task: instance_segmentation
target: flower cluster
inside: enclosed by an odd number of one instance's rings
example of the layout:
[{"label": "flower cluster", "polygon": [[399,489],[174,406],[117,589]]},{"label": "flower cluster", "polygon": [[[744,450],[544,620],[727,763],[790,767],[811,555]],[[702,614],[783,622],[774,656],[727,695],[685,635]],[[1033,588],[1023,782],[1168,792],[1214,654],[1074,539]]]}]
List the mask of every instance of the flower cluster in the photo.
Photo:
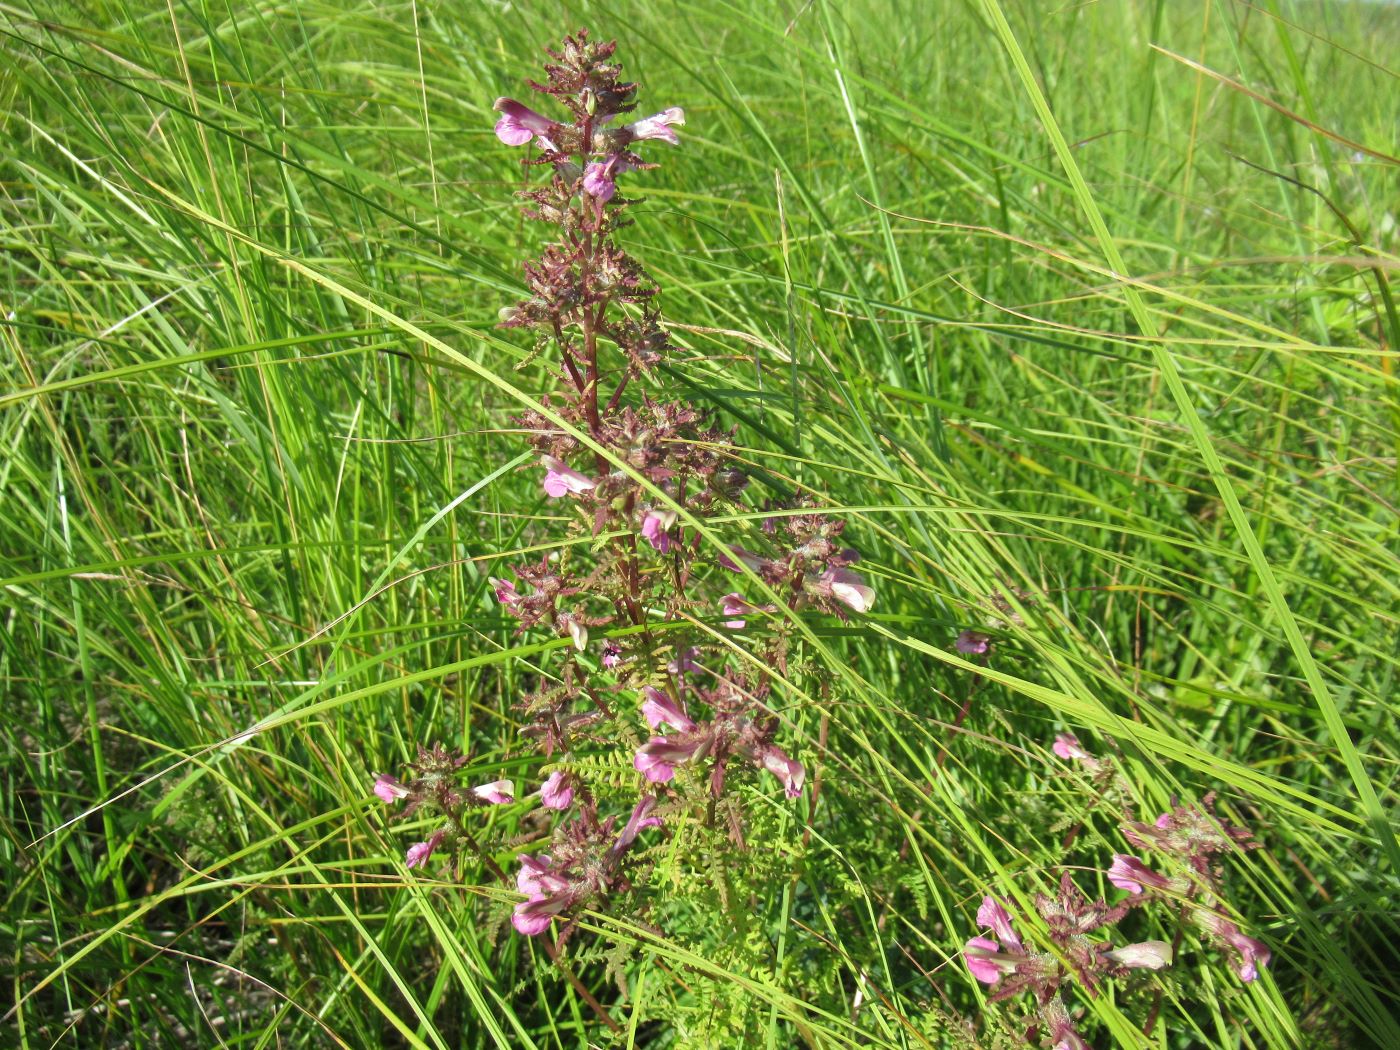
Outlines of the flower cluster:
[{"label": "flower cluster", "polygon": [[[581,805],[578,815],[557,830],[551,855],[521,855],[516,887],[528,897],[514,908],[512,924],[521,933],[531,937],[544,932],[556,916],[577,910],[591,902],[631,888],[619,863],[642,829],[660,825],[660,819],[650,814],[656,803],[656,797],[647,794],[640,799],[622,830],[614,834],[615,816],[600,821],[592,804]],[[568,802],[550,808],[568,808]]]},{"label": "flower cluster", "polygon": [[1179,872],[1170,877],[1158,873],[1133,854],[1116,854],[1107,873],[1108,880],[1142,903],[1157,901],[1180,904],[1189,919],[1209,940],[1234,957],[1233,969],[1244,982],[1257,980],[1259,967],[1269,964],[1271,951],[1261,942],[1244,934],[1230,917],[1221,894],[1221,873],[1217,858],[1224,854],[1257,847],[1249,830],[1223,822],[1213,813],[1214,794],[1207,794],[1198,806],[1180,805],[1168,813],[1161,814],[1152,825],[1130,820],[1123,827],[1124,835],[1135,848],[1156,854]]},{"label": "flower cluster", "polygon": [[994,1003],[1028,991],[1034,994],[1037,1024],[1050,1038],[1056,1050],[1087,1050],[1087,1045],[1076,1030],[1061,990],[1068,984],[1075,984],[1090,995],[1097,995],[1104,980],[1124,976],[1134,969],[1160,970],[1172,962],[1172,947],[1163,941],[1145,941],[1114,948],[1110,942],[1090,935],[1121,920],[1129,908],[1086,898],[1065,873],[1055,896],[1037,894],[1035,908],[1047,931],[1053,951],[1036,951],[1024,943],[1005,904],[991,895],[984,897],[976,921],[991,934],[973,937],[964,946],[964,958],[973,977],[995,989],[990,998]]},{"label": "flower cluster", "polygon": [[[579,31],[549,53],[540,111],[508,97],[496,100],[496,136],[508,146],[532,148],[524,163],[547,177],[521,193],[528,216],[554,228],[556,237],[524,270],[527,296],[501,312],[501,326],[531,334],[534,357],[551,360],[557,389],[517,420],[537,456],[540,490],[589,542],[569,544],[535,562],[515,564],[490,581],[496,603],[517,629],[559,639],[540,681],[517,702],[522,738],[554,765],[536,793],[541,809],[559,813],[545,851],[521,855],[517,886],[527,897],[514,909],[513,926],[527,936],[543,934],[557,918],[567,936],[579,912],[634,888],[641,830],[688,811],[711,820],[715,801],[749,772],[774,776],[789,799],[802,794],[807,767],[776,741],[783,724],[773,709],[775,677],[787,673],[787,643],[778,604],[744,596],[728,575],[746,565],[787,607],[846,616],[871,610],[876,592],[852,567],[860,555],[839,541],[844,525],[801,496],[747,505],[748,475],[731,457],[732,432],[721,429],[704,409],[662,397],[651,374],[672,349],[654,280],[615,240],[626,207],[625,177],[657,166],[636,151],[654,144],[678,145],[686,114],[674,107],[636,119],[636,89],[613,59],[614,47]],[[762,535],[746,540],[763,554],[732,545],[712,554],[693,522],[756,509],[765,513]],[[739,634],[758,658],[740,671],[729,665]],[[615,771],[630,765],[638,774],[633,788],[620,787]],[[418,864],[444,841],[430,839],[412,859]],[[396,797],[397,788],[385,779],[375,793]],[[465,832],[451,823],[442,835],[461,839]],[[609,775],[590,784],[588,770],[601,768]]]},{"label": "flower cluster", "polygon": [[499,780],[463,789],[458,776],[468,757],[450,752],[439,744],[430,749],[419,747],[418,760],[411,765],[416,774],[405,783],[387,774],[378,774],[372,786],[373,794],[387,805],[404,804],[399,812],[400,818],[409,818],[422,807],[443,818],[443,824],[424,840],[413,844],[406,850],[405,865],[409,868],[425,866],[444,841],[454,850],[460,845],[472,841],[465,817],[468,811],[482,806],[507,804],[514,801],[514,783],[509,780]]},{"label": "flower cluster", "polygon": [[[1056,1050],[1088,1050],[1088,1045],[1075,1028],[1067,993],[1074,986],[1090,996],[1098,995],[1104,981],[1138,969],[1161,970],[1172,963],[1176,948],[1158,940],[1142,941],[1115,948],[1107,937],[1090,935],[1115,925],[1137,908],[1156,907],[1167,911],[1166,922],[1179,928],[1194,927],[1206,941],[1233,955],[1232,970],[1245,982],[1255,981],[1271,956],[1265,944],[1244,934],[1232,919],[1222,897],[1221,856],[1257,847],[1249,830],[1221,821],[1214,813],[1214,794],[1207,794],[1198,805],[1180,804],[1148,825],[1129,816],[1121,828],[1131,847],[1153,855],[1166,874],[1131,853],[1116,853],[1103,875],[1107,882],[1128,895],[1117,903],[1087,899],[1064,873],[1056,896],[1036,895],[1035,906],[1048,950],[1030,948],[1014,923],[1007,903],[989,895],[983,899],[975,920],[986,932],[968,939],[962,953],[971,976],[995,989],[990,998],[994,1003],[1030,991],[1034,996],[1034,1016],[1027,1037],[1043,1035]],[[1092,754],[1071,732],[1056,735],[1051,750],[1060,759],[1082,766],[1101,788],[1115,782],[1127,793],[1113,761]]]},{"label": "flower cluster", "polygon": [[[1134,849],[1157,855],[1174,872],[1170,875],[1160,874],[1135,854],[1115,853],[1105,876],[1112,885],[1128,893],[1130,906],[1161,904],[1177,908],[1211,942],[1235,956],[1234,972],[1245,982],[1257,980],[1259,967],[1269,963],[1271,954],[1264,944],[1242,933],[1230,916],[1222,895],[1220,857],[1258,846],[1249,830],[1224,822],[1214,814],[1215,793],[1208,793],[1198,805],[1178,805],[1149,824],[1130,818],[1122,824],[1123,835]],[[1079,764],[1095,777],[1108,778],[1116,776],[1113,764],[1090,753],[1073,734],[1057,734],[1051,748],[1059,758]]]}]

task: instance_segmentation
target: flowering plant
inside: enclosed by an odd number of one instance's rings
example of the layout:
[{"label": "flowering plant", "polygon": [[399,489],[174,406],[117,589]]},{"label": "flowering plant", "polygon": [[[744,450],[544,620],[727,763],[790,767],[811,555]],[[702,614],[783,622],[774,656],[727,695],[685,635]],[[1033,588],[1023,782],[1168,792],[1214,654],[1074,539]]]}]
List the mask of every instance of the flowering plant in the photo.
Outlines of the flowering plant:
[{"label": "flowering plant", "polygon": [[[767,501],[761,553],[735,545],[711,555],[690,522],[744,510],[749,477],[730,456],[730,437],[703,408],[664,397],[654,381],[656,366],[673,350],[654,279],[616,242],[630,205],[623,178],[658,166],[635,151],[651,142],[677,145],[686,114],[676,107],[634,120],[636,84],[624,80],[611,43],[598,43],[582,29],[551,51],[543,82],[530,84],[553,108],[553,116],[506,97],[496,100],[496,136],[507,146],[533,148],[523,163],[545,178],[520,194],[529,217],[555,229],[556,239],[524,267],[528,296],[501,313],[502,327],[530,333],[534,358],[550,355],[558,391],[541,399],[567,428],[532,410],[518,420],[538,458],[542,495],[566,509],[574,535],[591,538],[490,580],[496,603],[524,631],[556,636],[558,661],[518,703],[522,738],[554,765],[536,794],[543,808],[568,814],[555,825],[547,851],[521,855],[517,887],[526,896],[512,912],[516,931],[534,937],[562,919],[561,941],[583,910],[633,888],[628,856],[643,830],[690,814],[710,826],[719,801],[747,769],[772,776],[792,800],[803,794],[807,767],[777,743],[783,724],[773,706],[776,682],[788,672],[788,643],[776,604],[752,604],[731,583],[741,563],[789,606],[846,616],[871,610],[876,592],[851,566],[860,556],[839,541],[844,525],[798,500]],[[439,805],[449,825],[410,855],[410,866],[424,863],[441,844],[471,843],[455,808]],[[617,767],[635,770],[630,817],[619,823]],[[728,834],[742,848],[742,823],[730,799]],[[397,783],[381,777],[374,791],[387,802],[399,797]],[[741,631],[754,657],[733,662]],[[589,779],[589,769],[607,769],[602,782]]]}]

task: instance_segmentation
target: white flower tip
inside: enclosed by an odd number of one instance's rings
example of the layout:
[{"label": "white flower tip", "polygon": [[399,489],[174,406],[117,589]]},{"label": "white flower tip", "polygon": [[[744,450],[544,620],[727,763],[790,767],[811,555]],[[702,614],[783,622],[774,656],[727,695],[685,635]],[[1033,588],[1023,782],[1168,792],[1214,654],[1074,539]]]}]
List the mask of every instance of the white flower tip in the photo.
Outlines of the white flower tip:
[{"label": "white flower tip", "polygon": [[575,621],[570,621],[568,628],[574,648],[579,651],[585,651],[588,641],[588,631],[587,627]]},{"label": "white flower tip", "polygon": [[1127,946],[1107,953],[1108,957],[1119,964],[1129,968],[1144,968],[1158,971],[1171,965],[1173,953],[1170,945],[1163,941],[1146,941]]},{"label": "white flower tip", "polygon": [[876,596],[873,589],[863,584],[845,583],[832,583],[832,594],[839,600],[855,611],[861,613],[868,612],[874,605]]}]

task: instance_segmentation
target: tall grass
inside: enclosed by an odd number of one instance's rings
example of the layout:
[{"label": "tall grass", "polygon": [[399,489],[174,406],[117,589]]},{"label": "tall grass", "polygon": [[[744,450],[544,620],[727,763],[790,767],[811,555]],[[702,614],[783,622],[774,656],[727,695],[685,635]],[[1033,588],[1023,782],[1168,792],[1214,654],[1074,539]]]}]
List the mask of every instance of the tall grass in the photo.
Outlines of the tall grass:
[{"label": "tall grass", "polygon": [[[254,3],[1,3],[0,555],[5,967],[14,998],[0,1041],[19,1046],[946,1046],[1006,1039],[957,956],[984,891],[1030,896],[1067,863],[1087,889],[1119,840],[1095,786],[1048,757],[1048,740],[1066,727],[1127,770],[1143,813],[1213,791],[1265,846],[1231,862],[1233,901],[1275,953],[1262,981],[1243,986],[1209,952],[1184,953],[1157,985],[1163,1019],[1145,1036],[1111,996],[1090,1005],[1104,1046],[1400,1045],[1395,1009],[1398,390],[1396,72],[1400,9],[1379,3],[744,3]],[[829,689],[787,693],[782,711],[823,784],[814,806],[771,807],[753,847],[780,851],[740,930],[716,920],[726,902],[683,894],[660,926],[598,915],[563,971],[505,924],[512,897],[477,870],[452,880],[413,877],[368,790],[368,771],[398,768],[419,741],[446,740],[528,783],[511,708],[545,648],[510,633],[485,586],[496,565],[540,543],[554,514],[521,464],[513,416],[553,381],[494,325],[534,244],[510,197],[525,176],[491,134],[490,102],[533,71],[541,47],[583,23],[612,37],[653,103],[687,108],[687,142],[649,177],[629,243],[661,283],[684,346],[663,380],[738,426],[745,460],[774,485],[816,494],[848,522],[882,595],[875,614],[845,625],[814,620],[800,655]],[[1018,595],[986,669],[950,648],[997,594]],[[539,835],[527,812],[494,816],[503,845]]]}]

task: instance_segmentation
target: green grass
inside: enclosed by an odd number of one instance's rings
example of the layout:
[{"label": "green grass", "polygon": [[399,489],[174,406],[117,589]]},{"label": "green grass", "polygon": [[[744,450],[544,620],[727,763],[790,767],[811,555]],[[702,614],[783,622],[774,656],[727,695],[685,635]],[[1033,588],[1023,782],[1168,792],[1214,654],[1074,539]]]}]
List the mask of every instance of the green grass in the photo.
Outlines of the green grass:
[{"label": "green grass", "polygon": [[[988,1006],[958,957],[986,891],[1027,900],[1069,864],[1086,891],[1121,842],[1111,799],[1047,752],[1065,728],[1120,763],[1144,814],[1214,791],[1265,847],[1229,862],[1230,901],[1275,955],[1261,982],[1242,986],[1219,956],[1191,942],[1156,984],[1161,1020],[1143,1036],[1141,1000],[1100,996],[1082,1025],[1096,1047],[1396,1046],[1396,702],[1400,423],[1396,107],[1400,6],[1372,3],[705,3],[0,3],[0,701],[3,705],[0,949],[12,995],[0,1043],[19,1046],[1014,1046],[1006,1006]],[[398,770],[421,740],[469,749],[473,768],[533,783],[539,760],[520,746],[512,704],[549,655],[500,619],[485,577],[565,533],[524,462],[512,417],[553,382],[495,322],[540,234],[517,215],[518,156],[494,139],[490,103],[534,75],[542,47],[583,23],[616,38],[647,109],[686,107],[685,143],[645,177],[627,244],[657,277],[684,347],[659,382],[737,425],[742,458],[778,486],[811,490],[842,516],[881,597],[871,617],[808,620],[798,647],[807,671],[780,691],[785,733],[824,783],[815,808],[751,794],[753,857],[723,879],[657,847],[654,880],[672,888],[647,919],[595,914],[570,944],[568,977],[505,922],[515,896],[470,866],[458,881],[401,867],[412,825],[389,825],[369,792],[369,770]],[[1013,588],[1026,596],[981,676],[950,644]],[[497,811],[486,834],[501,865],[540,833],[524,805]],[[600,1023],[578,987],[601,1000],[619,1031]],[[713,522],[714,535],[741,538],[748,521]]]}]

